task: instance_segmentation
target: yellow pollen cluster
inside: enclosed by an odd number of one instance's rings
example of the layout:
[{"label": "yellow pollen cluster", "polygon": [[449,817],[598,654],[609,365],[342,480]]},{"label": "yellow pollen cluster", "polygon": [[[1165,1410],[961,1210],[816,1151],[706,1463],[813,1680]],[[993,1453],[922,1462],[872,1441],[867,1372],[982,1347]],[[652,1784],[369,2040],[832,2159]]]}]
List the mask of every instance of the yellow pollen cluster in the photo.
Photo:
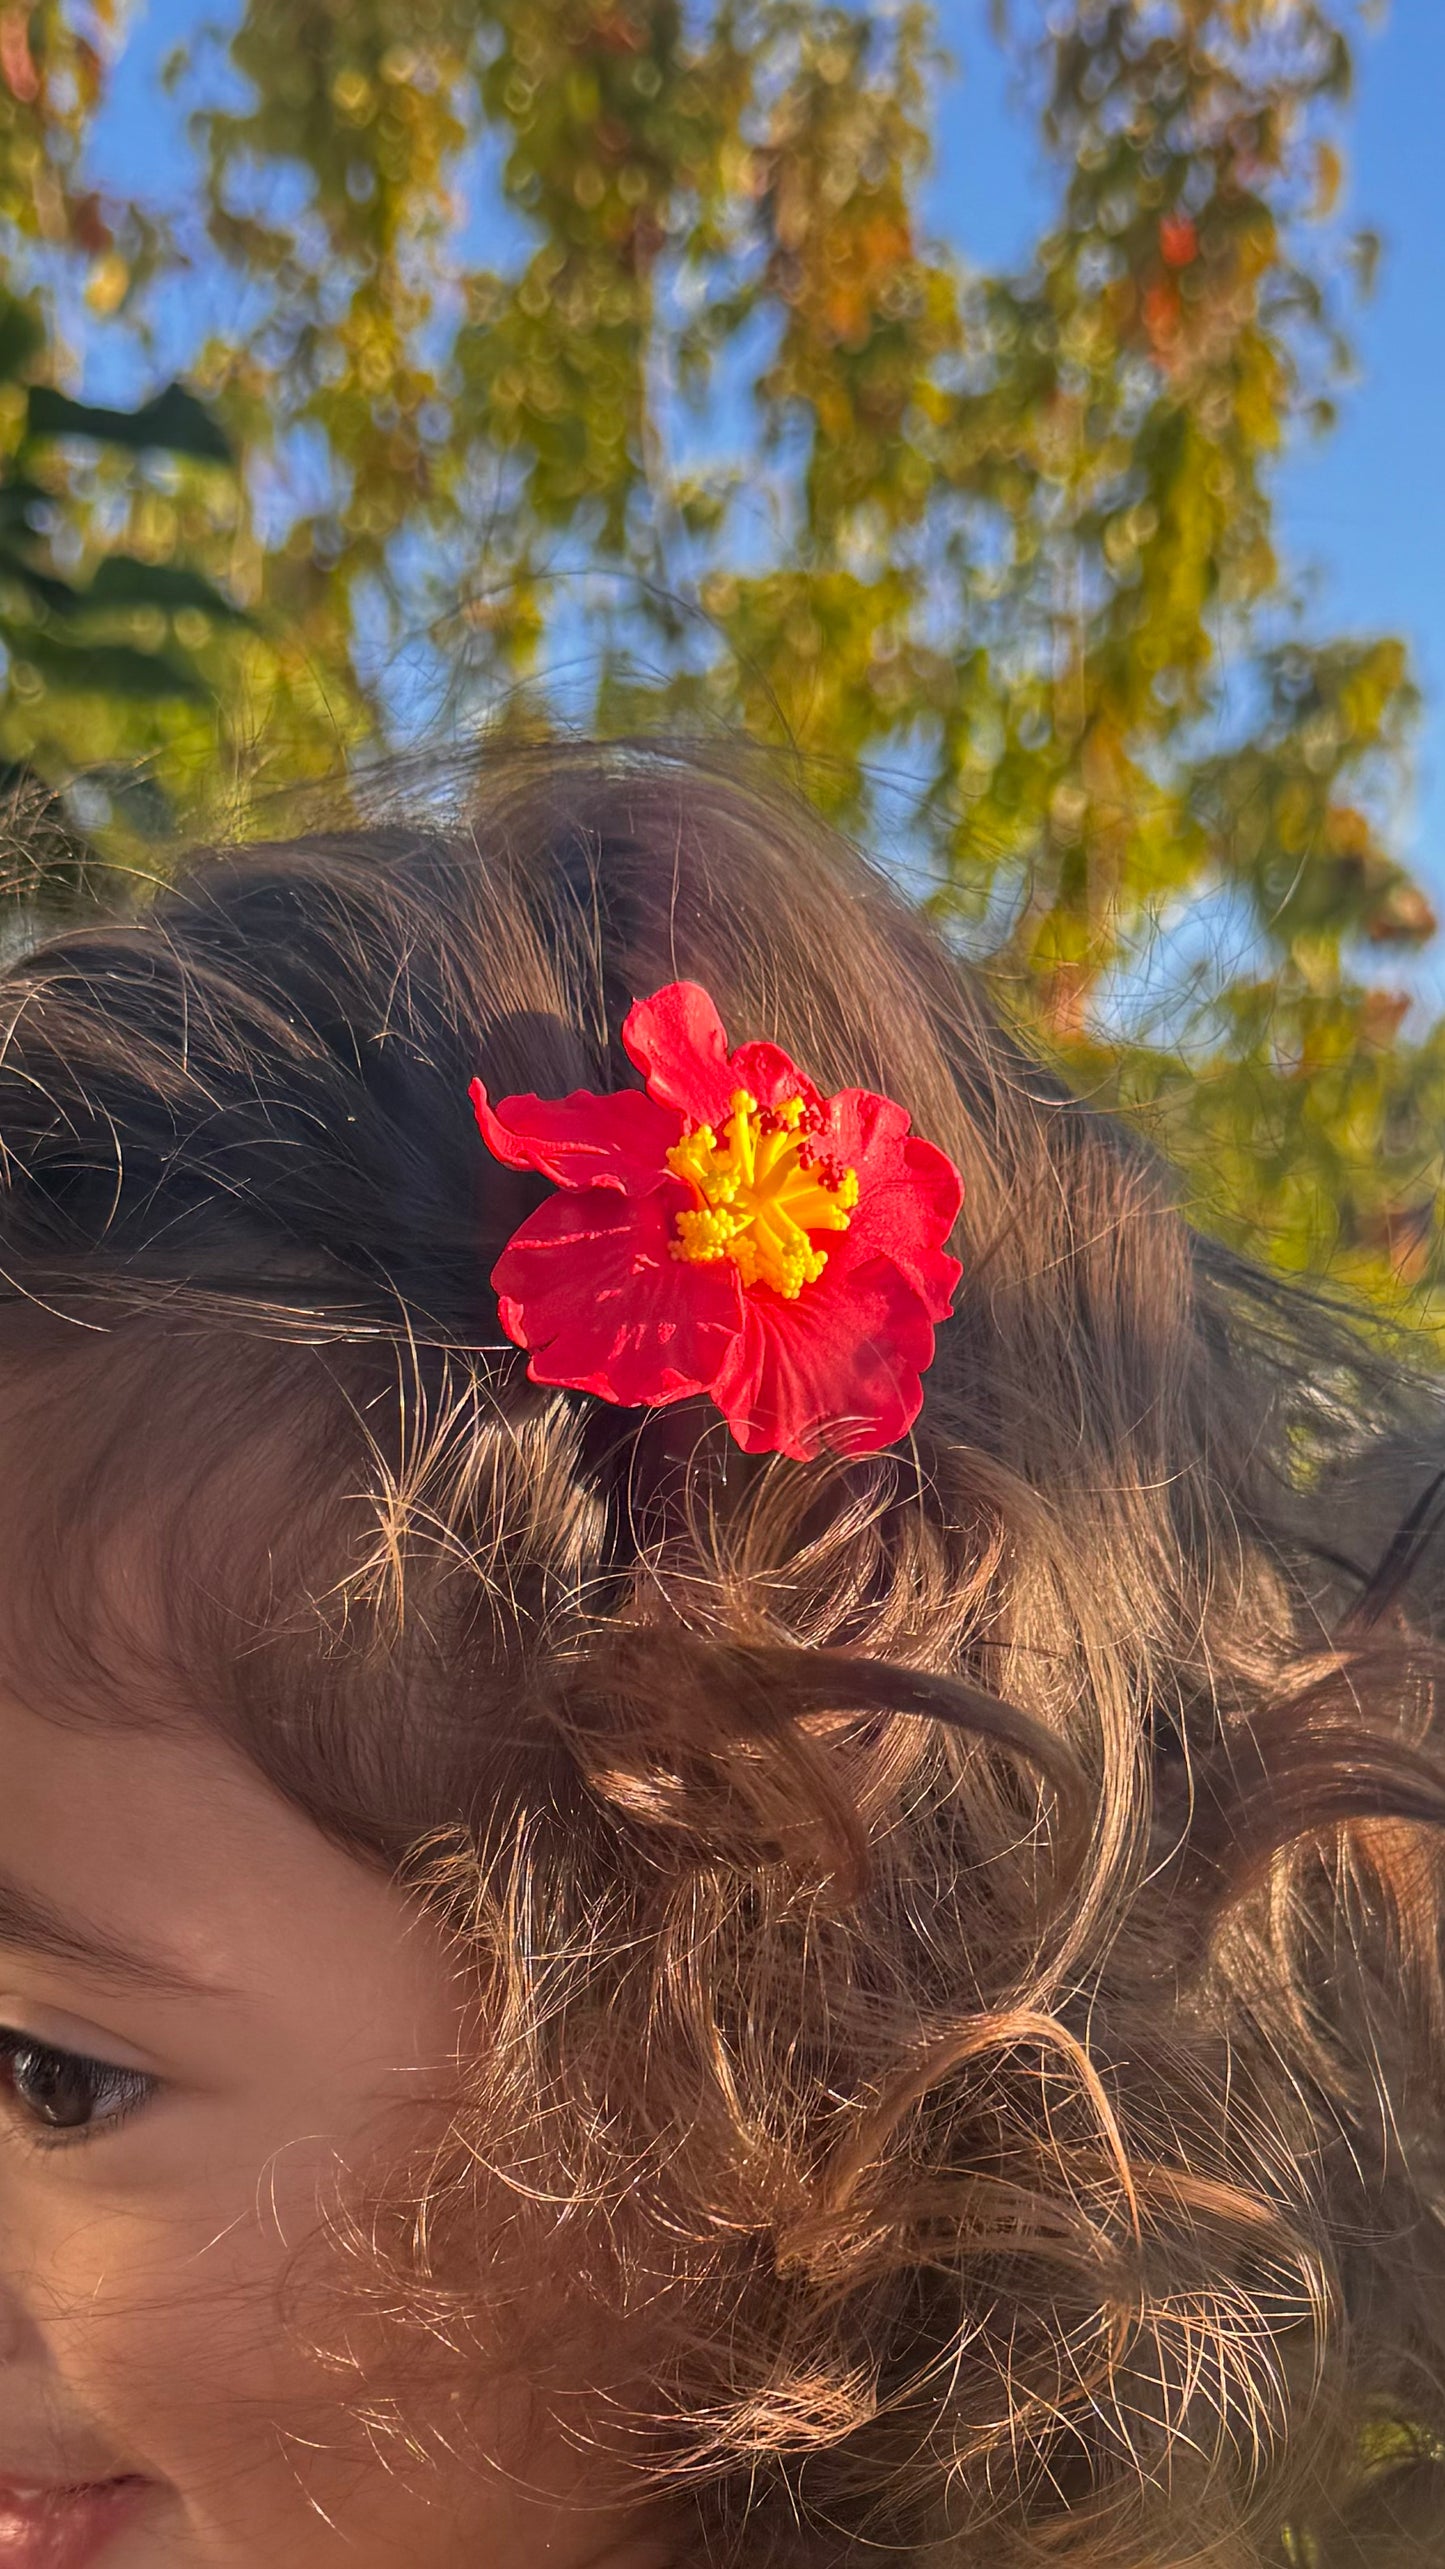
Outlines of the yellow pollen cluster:
[{"label": "yellow pollen cluster", "polygon": [[811,1152],[801,1096],[765,1110],[744,1090],[735,1091],[721,1137],[705,1124],[694,1127],[666,1154],[670,1169],[694,1188],[698,1204],[676,1216],[673,1256],[691,1262],[733,1261],[745,1286],[762,1283],[790,1300],[823,1273],[828,1252],[813,1245],[810,1233],[847,1230],[859,1192],[855,1170],[835,1172]]}]

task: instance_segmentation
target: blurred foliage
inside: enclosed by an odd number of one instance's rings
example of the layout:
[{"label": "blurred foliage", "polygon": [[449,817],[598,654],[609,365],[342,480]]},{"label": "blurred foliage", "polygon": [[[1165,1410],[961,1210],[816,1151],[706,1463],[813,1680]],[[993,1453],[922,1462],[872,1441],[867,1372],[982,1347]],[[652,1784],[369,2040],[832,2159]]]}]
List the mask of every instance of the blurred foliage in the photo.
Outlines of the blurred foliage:
[{"label": "blurred foliage", "polygon": [[[1034,108],[1055,191],[1049,226],[1018,274],[982,275],[923,228],[940,30],[922,0],[866,9],[787,0],[248,0],[176,53],[169,77],[195,143],[184,206],[108,205],[83,189],[85,133],[103,84],[106,22],[46,1],[0,9],[0,229],[22,333],[1,368],[12,518],[42,549],[2,593],[59,647],[146,649],[157,682],[199,673],[211,705],[109,685],[92,731],[112,772],[138,754],[164,782],[204,753],[284,782],[426,723],[736,724],[798,756],[798,776],[841,820],[890,846],[963,943],[988,947],[1008,1007],[1089,1086],[1140,1116],[1181,1162],[1202,1217],[1299,1268],[1323,1265],[1424,1316],[1441,1267],[1445,1028],[1419,1028],[1397,981],[1435,920],[1391,844],[1416,702],[1398,642],[1314,637],[1274,548],[1272,474],[1290,442],[1327,426],[1372,245],[1342,234],[1338,212],[1355,0],[1000,0],[998,35]],[[115,423],[82,470],[61,413],[22,395],[116,344],[147,354],[167,297],[198,313],[191,385],[246,461],[240,486],[192,440],[156,464]],[[6,634],[8,752],[59,776],[78,750],[56,675]],[[49,601],[35,582],[60,575],[82,603]]]},{"label": "blurred foliage", "polygon": [[[191,393],[175,383],[131,408],[82,403],[44,379],[54,373],[56,282],[77,254],[114,284],[118,228],[80,175],[85,125],[101,94],[106,14],[78,25],[56,6],[0,11],[0,237],[9,253],[0,280],[0,776],[29,812],[43,816],[35,836],[50,895],[94,858],[101,843],[156,835],[170,814],[155,762],[198,718],[209,737],[215,684],[206,649],[213,635],[245,621],[231,599],[177,550],[177,515],[162,493],[190,468],[234,490],[233,460],[227,435]],[[84,770],[84,781],[67,794],[64,783]]]}]

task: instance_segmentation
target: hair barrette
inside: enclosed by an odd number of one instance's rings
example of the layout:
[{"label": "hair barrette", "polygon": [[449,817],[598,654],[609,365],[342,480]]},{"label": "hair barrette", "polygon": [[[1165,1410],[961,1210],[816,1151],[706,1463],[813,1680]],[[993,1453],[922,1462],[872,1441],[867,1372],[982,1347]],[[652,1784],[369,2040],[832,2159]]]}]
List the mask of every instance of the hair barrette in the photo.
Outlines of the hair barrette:
[{"label": "hair barrette", "polygon": [[621,1038],[646,1087],[549,1099],[516,1094],[491,1105],[479,1079],[470,1092],[482,1138],[499,1161],[546,1177],[556,1189],[515,1230],[491,1274],[505,1333],[528,1354],[531,1379],[629,1406],[662,1406],[696,1394],[710,1396],[743,1449],[810,1459],[825,1447],[852,1454],[878,1450],[905,1434],[918,1413],[937,1322],[947,1317],[962,1268],[944,1249],[963,1195],[960,1175],[943,1151],[911,1133],[908,1111],[891,1099],[853,1087],[825,1097],[774,1043],[752,1042],[731,1053],[716,1005],[699,985],[677,981],[631,1008]]}]

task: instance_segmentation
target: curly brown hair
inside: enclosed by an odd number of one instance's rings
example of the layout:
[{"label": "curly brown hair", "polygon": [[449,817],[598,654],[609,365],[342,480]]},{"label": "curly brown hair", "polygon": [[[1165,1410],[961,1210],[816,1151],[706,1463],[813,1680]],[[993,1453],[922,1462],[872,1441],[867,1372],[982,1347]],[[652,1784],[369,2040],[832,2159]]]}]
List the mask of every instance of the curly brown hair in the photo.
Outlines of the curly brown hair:
[{"label": "curly brown hair", "polygon": [[[6,1658],[49,1709],[205,1712],[322,1828],[433,1905],[475,1976],[477,2029],[443,2147],[358,2226],[349,2284],[465,2369],[505,2351],[561,2407],[564,2370],[530,2323],[542,2271],[563,2277],[579,2327],[630,2351],[585,2432],[692,2511],[699,2558],[841,2569],[869,2558],[1140,2568],[1445,2560],[1445,2032],[1438,1835],[1445,1797],[1421,1551],[1432,1485],[1379,1560],[1395,1479],[1371,1459],[1432,1437],[1436,1398],[1348,1319],[1199,1235],[1152,1152],[1031,1059],[933,927],[815,817],[729,755],[654,745],[499,752],[453,801],[194,858],[156,899],[41,942],[0,978],[0,1344],[8,1438]],[[630,1000],[677,976],[706,984],[734,1037],[777,1039],[829,1089],[856,1082],[896,1096],[964,1171],[963,1283],[906,1450],[806,1465],[740,1454],[705,1408],[634,1414],[533,1384],[499,1331],[487,1275],[538,1189],[479,1148],[466,1086],[552,1095],[635,1083],[617,1033]]]}]

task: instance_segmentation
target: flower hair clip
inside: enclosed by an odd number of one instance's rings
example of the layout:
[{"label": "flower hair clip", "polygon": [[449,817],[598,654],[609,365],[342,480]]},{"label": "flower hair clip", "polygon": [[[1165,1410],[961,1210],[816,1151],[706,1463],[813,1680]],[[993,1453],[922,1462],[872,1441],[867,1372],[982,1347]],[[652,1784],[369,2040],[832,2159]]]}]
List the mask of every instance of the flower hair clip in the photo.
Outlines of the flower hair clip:
[{"label": "flower hair clip", "polygon": [[944,1152],[912,1134],[904,1107],[856,1087],[825,1097],[776,1045],[756,1041],[730,1053],[715,1003],[699,985],[678,981],[631,1008],[621,1038],[646,1087],[548,1100],[517,1094],[491,1105],[479,1079],[469,1091],[484,1141],[506,1166],[538,1172],[557,1188],[514,1232],[491,1275],[504,1330],[528,1354],[531,1379],[630,1406],[659,1406],[702,1393],[712,1398],[742,1448],[809,1459],[825,1447],[854,1454],[878,1450],[904,1434],[918,1415],[937,1322],[948,1316],[961,1267],[943,1248],[961,1204],[962,1179]]}]

